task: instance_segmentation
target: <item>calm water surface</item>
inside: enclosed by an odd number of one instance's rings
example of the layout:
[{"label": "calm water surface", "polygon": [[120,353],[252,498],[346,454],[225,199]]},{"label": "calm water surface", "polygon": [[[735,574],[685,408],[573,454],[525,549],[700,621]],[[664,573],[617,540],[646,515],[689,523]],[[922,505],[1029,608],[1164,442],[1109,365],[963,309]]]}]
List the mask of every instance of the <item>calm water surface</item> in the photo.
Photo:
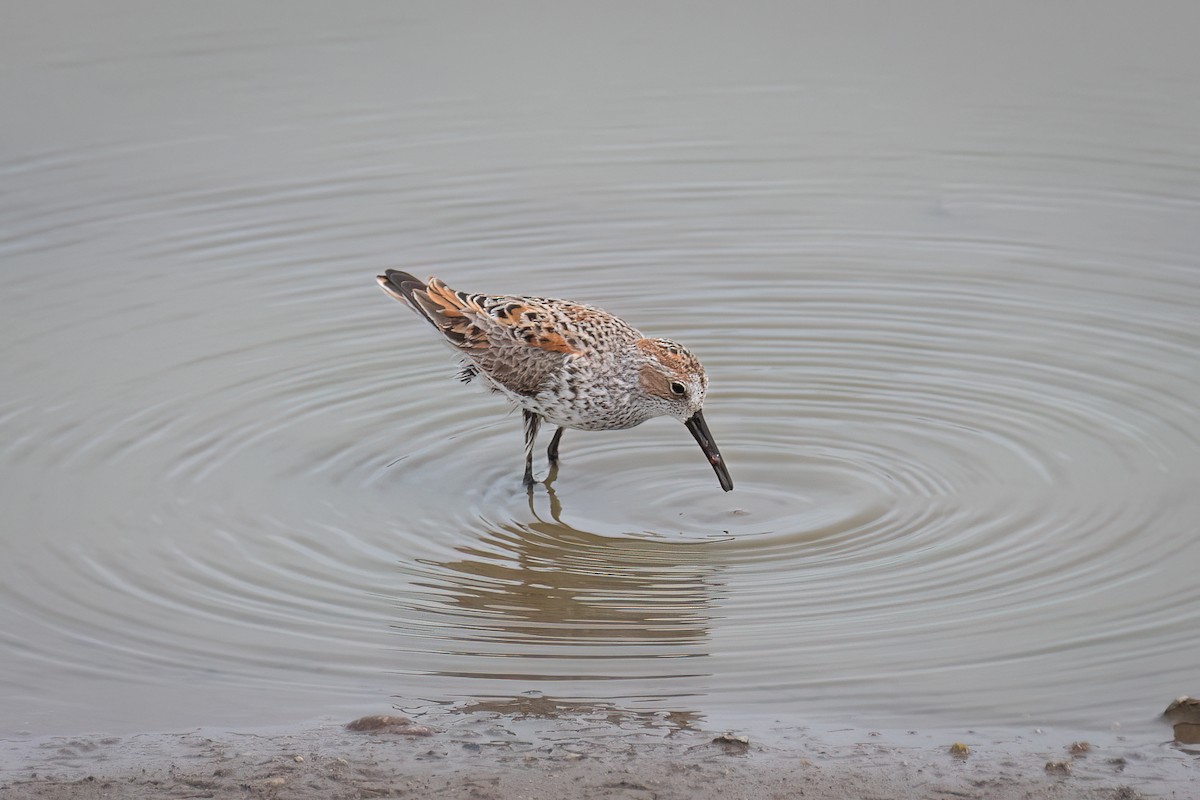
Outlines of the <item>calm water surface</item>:
[{"label": "calm water surface", "polygon": [[[0,32],[0,242],[3,393],[0,397],[0,733],[236,725],[533,693],[732,721],[753,716],[866,724],[1145,726],[1172,696],[1200,691],[1200,491],[1200,70],[1197,5],[1009,4],[986,11],[948,4],[837,10],[777,2],[745,8],[443,4],[266,5],[71,3],[16,8]],[[372,276],[390,266],[441,277],[460,289],[566,297],[604,306],[650,334],[678,338],[700,354],[712,379],[706,415],[738,487],[726,495],[683,426],[660,419],[628,432],[566,433],[561,471],[529,496],[521,487],[521,423],[497,398],[455,382],[453,356],[416,317],[378,291]]]}]

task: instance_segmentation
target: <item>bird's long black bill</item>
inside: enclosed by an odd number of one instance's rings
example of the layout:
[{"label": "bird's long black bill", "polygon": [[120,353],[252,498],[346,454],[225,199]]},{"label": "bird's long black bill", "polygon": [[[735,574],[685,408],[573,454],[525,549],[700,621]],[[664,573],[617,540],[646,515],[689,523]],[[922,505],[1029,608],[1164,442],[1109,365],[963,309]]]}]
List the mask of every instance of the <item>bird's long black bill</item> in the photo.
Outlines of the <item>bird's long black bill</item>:
[{"label": "bird's long black bill", "polygon": [[695,438],[707,458],[714,469],[723,490],[727,492],[733,490],[733,483],[726,466],[703,417],[702,412],[698,411],[686,421],[685,425]]}]

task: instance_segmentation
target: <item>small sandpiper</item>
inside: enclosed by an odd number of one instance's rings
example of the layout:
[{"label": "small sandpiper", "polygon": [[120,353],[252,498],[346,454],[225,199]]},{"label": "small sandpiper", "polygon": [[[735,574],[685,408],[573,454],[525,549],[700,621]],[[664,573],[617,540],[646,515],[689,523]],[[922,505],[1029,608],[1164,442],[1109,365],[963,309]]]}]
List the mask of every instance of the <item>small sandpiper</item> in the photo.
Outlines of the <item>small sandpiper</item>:
[{"label": "small sandpiper", "polygon": [[376,279],[383,289],[427,319],[462,356],[460,378],[467,383],[477,375],[523,410],[525,439],[525,486],[534,484],[532,464],[535,439],[543,419],[558,426],[547,450],[550,463],[556,465],[563,429],[600,430],[628,429],[657,416],[670,415],[682,421],[698,442],[725,491],[733,490],[732,480],[701,412],[708,383],[702,364],[684,346],[667,339],[649,339],[622,320],[598,308],[562,300],[521,296],[473,294],[453,290],[434,276],[423,282],[403,271],[388,270]]}]

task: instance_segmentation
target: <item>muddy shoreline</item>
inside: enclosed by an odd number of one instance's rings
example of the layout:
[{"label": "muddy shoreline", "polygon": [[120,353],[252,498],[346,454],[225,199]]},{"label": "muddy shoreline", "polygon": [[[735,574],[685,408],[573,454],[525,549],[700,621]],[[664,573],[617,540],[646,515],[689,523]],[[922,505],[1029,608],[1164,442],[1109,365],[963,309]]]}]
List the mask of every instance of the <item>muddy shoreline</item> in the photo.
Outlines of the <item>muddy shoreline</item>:
[{"label": "muddy shoreline", "polygon": [[[892,798],[1066,799],[1196,798],[1200,779],[1198,751],[1164,738],[1110,733],[1083,742],[1072,735],[1039,731],[986,734],[978,732],[882,731],[767,725],[730,732],[707,729],[691,720],[623,715],[604,708],[559,716],[546,710],[479,710],[464,713],[427,714],[404,724],[357,732],[334,720],[294,728],[247,731],[199,730],[122,736],[17,737],[0,741],[0,797],[9,799],[88,800],[95,798],[323,798],[428,797],[485,800],[515,798],[666,800],[689,798]],[[952,754],[954,743],[966,745],[967,753]]]}]

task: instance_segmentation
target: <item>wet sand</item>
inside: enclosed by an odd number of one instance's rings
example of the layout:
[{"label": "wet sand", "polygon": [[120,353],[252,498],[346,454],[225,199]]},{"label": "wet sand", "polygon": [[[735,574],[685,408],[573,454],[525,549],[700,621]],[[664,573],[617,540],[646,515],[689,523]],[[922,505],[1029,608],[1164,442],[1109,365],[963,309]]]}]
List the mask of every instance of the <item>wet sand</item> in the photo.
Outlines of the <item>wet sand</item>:
[{"label": "wet sand", "polygon": [[1039,731],[992,736],[960,731],[957,739],[970,749],[966,757],[951,754],[952,734],[921,731],[881,731],[767,726],[725,733],[666,716],[638,717],[598,708],[565,716],[507,710],[422,716],[410,726],[358,732],[333,721],[300,728],[244,732],[199,730],[181,733],[10,739],[0,743],[0,797],[84,800],[99,798],[323,798],[419,797],[485,800],[516,798],[663,800],[690,798],[870,798],[877,800],[928,798],[1132,800],[1136,798],[1197,798],[1200,781],[1198,752],[1163,739],[1112,734],[1083,744],[1071,736]]}]

